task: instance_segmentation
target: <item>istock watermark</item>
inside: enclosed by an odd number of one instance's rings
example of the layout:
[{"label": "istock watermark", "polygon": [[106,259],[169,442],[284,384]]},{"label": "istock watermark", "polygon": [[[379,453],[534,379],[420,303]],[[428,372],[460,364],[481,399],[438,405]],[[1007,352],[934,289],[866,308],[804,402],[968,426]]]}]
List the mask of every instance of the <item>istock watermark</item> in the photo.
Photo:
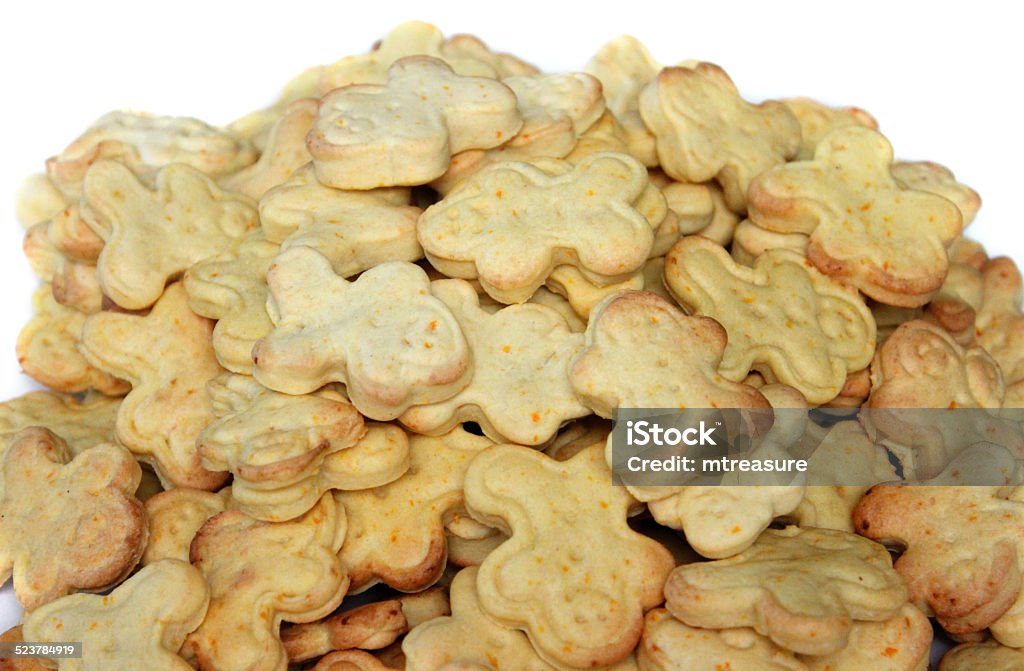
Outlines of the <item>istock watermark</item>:
[{"label": "istock watermark", "polygon": [[767,486],[810,485],[865,487],[883,482],[902,481],[909,484],[1002,486],[1024,484],[1024,411],[953,408],[933,409],[778,410],[626,408],[618,410],[607,453],[615,484],[634,486],[731,485]]},{"label": "istock watermark", "polygon": [[628,444],[635,446],[658,445],[669,445],[673,446],[683,444],[688,446],[703,445],[717,445],[712,436],[716,427],[706,427],[704,420],[699,421],[699,427],[691,427],[680,430],[675,427],[663,428],[659,424],[644,420],[634,421],[629,419],[626,423],[627,439]]}]

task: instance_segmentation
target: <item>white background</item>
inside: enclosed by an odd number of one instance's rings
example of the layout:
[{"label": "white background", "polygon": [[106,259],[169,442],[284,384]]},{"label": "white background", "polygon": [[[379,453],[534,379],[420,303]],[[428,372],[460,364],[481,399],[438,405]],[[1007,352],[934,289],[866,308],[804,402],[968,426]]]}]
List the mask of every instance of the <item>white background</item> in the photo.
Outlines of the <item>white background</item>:
[{"label": "white background", "polygon": [[[578,70],[605,41],[625,32],[639,37],[663,64],[694,57],[723,65],[748,99],[809,95],[829,103],[861,106],[876,116],[900,158],[940,161],[982,194],[984,206],[968,234],[982,241],[992,254],[1007,254],[1024,261],[1024,220],[1017,211],[1024,146],[1019,95],[1024,49],[1011,3],[961,2],[759,2],[624,2],[618,3],[361,1],[201,2],[174,0],[159,3],[59,2],[8,2],[0,12],[0,63],[3,87],[0,170],[0,400],[31,387],[15,361],[14,342],[21,325],[29,318],[30,297],[36,282],[21,255],[22,229],[13,218],[13,194],[24,175],[42,170],[44,158],[58,152],[96,118],[114,108],[129,108],[163,114],[193,116],[220,125],[271,102],[286,81],[307,67],[363,51],[403,19],[423,19],[437,24],[448,34],[471,31],[497,50],[512,52],[546,70]],[[0,631],[15,616],[0,604]]]}]

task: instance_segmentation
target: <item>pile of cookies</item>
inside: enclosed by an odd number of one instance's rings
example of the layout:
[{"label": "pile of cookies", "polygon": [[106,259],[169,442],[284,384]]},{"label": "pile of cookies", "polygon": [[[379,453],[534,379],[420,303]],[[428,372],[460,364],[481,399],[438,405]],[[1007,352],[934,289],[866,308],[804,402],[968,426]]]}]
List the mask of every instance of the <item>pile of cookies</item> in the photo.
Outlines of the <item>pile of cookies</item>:
[{"label": "pile of cookies", "polygon": [[[1024,402],[1024,328],[1019,271],[962,235],[981,205],[977,194],[934,163],[900,161],[868,112],[801,99],[748,103],[720,66],[694,61],[663,67],[635,39],[622,37],[604,46],[579,73],[547,74],[468,35],[446,38],[433,26],[409,22],[365,53],[305,71],[287,85],[279,101],[222,129],[194,120],[116,111],[98,120],[26,183],[18,202],[26,255],[42,283],[16,349],[24,371],[50,389],[0,403],[0,568],[27,614],[6,641],[81,642],[84,656],[44,662],[62,669],[252,671],[639,669],[649,670],[925,670],[933,635],[929,617],[963,645],[946,655],[942,670],[1024,668],[1024,487],[962,487],[947,463],[989,448],[968,431],[906,431],[906,444],[876,441],[878,427],[852,419],[829,424],[777,421],[769,434],[783,448],[816,435],[818,468],[834,470],[835,485],[627,487],[613,485],[605,451],[618,408],[986,408],[992,417]],[[845,487],[840,464],[854,464],[880,483],[914,475],[945,487]],[[1008,474],[1024,454],[1019,424],[1003,422],[1009,453]],[[0,669],[37,669],[40,660],[4,660]]]}]

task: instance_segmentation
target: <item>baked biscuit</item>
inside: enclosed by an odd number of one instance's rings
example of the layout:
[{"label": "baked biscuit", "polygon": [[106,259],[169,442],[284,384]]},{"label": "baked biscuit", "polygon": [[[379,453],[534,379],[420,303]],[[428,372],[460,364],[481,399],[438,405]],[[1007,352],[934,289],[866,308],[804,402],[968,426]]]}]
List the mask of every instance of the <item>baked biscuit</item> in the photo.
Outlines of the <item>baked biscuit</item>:
[{"label": "baked biscuit", "polygon": [[76,594],[59,599],[35,611],[26,618],[23,631],[28,640],[52,643],[82,642],[83,657],[61,659],[59,668],[65,671],[107,671],[111,669],[136,668],[158,671],[186,671],[192,667],[178,654],[187,635],[198,627],[203,620],[210,602],[210,591],[198,570],[186,563],[176,560],[165,560],[147,566],[107,595]]},{"label": "baked biscuit", "polygon": [[769,370],[778,381],[796,388],[813,404],[827,403],[840,393],[848,373],[864,369],[872,359],[875,347],[875,321],[857,293],[817,271],[795,252],[783,249],[769,251],[758,258],[753,269],[737,265],[723,248],[700,236],[692,236],[681,240],[666,257],[665,282],[672,294],[682,305],[722,323],[729,337],[719,370],[724,378],[740,382],[752,369]]},{"label": "baked biscuit", "polygon": [[[663,582],[674,564],[671,554],[660,544],[631,530],[626,517],[637,502],[622,488],[613,486],[603,454],[603,445],[598,442],[562,463],[522,446],[496,446],[479,454],[466,474],[466,507],[474,518],[510,533],[510,539],[493,551],[480,567],[476,583],[482,611],[500,624],[524,630],[540,656],[551,664],[581,667],[608,665],[626,658],[640,638],[644,611],[661,602]],[[600,546],[601,552],[586,551]],[[563,523],[568,514],[572,524]]]},{"label": "baked biscuit", "polygon": [[332,381],[344,382],[350,400],[367,418],[391,420],[413,405],[443,401],[468,385],[472,372],[470,353],[459,324],[448,307],[431,293],[430,282],[421,268],[406,262],[389,262],[376,266],[351,283],[336,275],[326,258],[310,248],[298,247],[278,256],[266,276],[271,293],[267,304],[275,328],[255,345],[252,352],[255,379],[270,389],[291,394],[306,394]]},{"label": "baked biscuit", "polygon": [[645,168],[626,154],[600,153],[586,156],[576,165],[550,160],[539,165],[515,162],[496,164],[472,176],[439,203],[425,210],[417,225],[418,236],[431,263],[446,275],[479,280],[486,293],[502,303],[525,303],[557,265],[574,265],[599,285],[619,281],[643,266],[654,244],[654,230],[665,216],[664,199],[658,191],[653,197],[661,200],[661,217],[651,222],[638,210],[650,187]]},{"label": "baked biscuit", "polygon": [[895,572],[885,547],[859,536],[837,531],[789,527],[783,530],[766,530],[750,548],[731,558],[682,566],[673,571],[665,586],[666,607],[674,616],[690,626],[715,629],[738,627],[751,627],[783,648],[803,654],[820,655],[835,653],[846,646],[856,621],[880,622],[895,616],[907,601],[907,589],[901,576]]},{"label": "baked biscuit", "polygon": [[100,161],[91,167],[85,177],[83,202],[93,216],[86,219],[105,243],[97,262],[98,279],[105,295],[121,307],[134,310],[148,308],[160,297],[167,282],[197,262],[223,251],[231,241],[259,225],[254,203],[244,196],[223,191],[208,177],[195,169],[174,163],[156,174],[155,190],[149,189],[122,164],[111,161]]},{"label": "baked biscuit", "polygon": [[414,406],[400,416],[400,421],[414,432],[440,436],[465,421],[476,421],[491,440],[529,445],[540,445],[550,440],[564,422],[589,414],[589,410],[579,401],[569,382],[569,364],[583,343],[582,336],[571,332],[565,320],[554,310],[541,305],[528,304],[508,306],[490,314],[480,307],[478,295],[468,283],[460,280],[442,280],[432,283],[432,292],[451,309],[459,323],[473,353],[473,378],[469,385],[453,397],[438,403]]},{"label": "baked biscuit", "polygon": [[351,85],[335,89],[321,98],[317,119],[307,137],[307,146],[315,164],[317,179],[325,185],[343,189],[369,189],[388,186],[425,184],[441,176],[448,168],[452,155],[470,149],[486,149],[500,145],[515,135],[523,123],[516,106],[516,95],[506,86],[492,79],[459,76],[444,61],[428,56],[409,56],[390,65],[387,83]]},{"label": "baked biscuit", "polygon": [[117,584],[135,567],[146,544],[147,530],[141,503],[133,495],[140,482],[141,470],[129,452],[122,447],[106,443],[93,446],[74,457],[63,440],[46,429],[35,427],[23,430],[12,439],[3,459],[3,489],[0,504],[0,576],[4,581],[13,574],[15,594],[23,608],[30,611],[76,590],[99,590]]},{"label": "baked biscuit", "polygon": [[893,149],[881,133],[859,126],[847,126],[831,132],[817,147],[814,159],[778,166],[757,176],[749,185],[750,219],[759,226],[780,233],[801,233],[809,235],[807,259],[823,273],[849,283],[881,303],[905,307],[925,305],[942,283],[948,267],[947,246],[960,234],[963,224],[959,209],[949,200],[925,191],[902,188],[892,173]]},{"label": "baked biscuit", "polygon": [[227,478],[227,473],[211,472],[202,466],[195,440],[200,431],[214,419],[213,409],[205,389],[206,383],[224,371],[218,364],[211,345],[212,322],[197,316],[188,308],[186,293],[178,282],[168,287],[150,312],[144,316],[104,311],[86,318],[80,349],[91,365],[131,383],[132,388],[119,407],[116,428],[118,440],[142,461],[151,464],[166,486],[190,486],[202,489],[215,489]]},{"label": "baked biscuit", "polygon": [[[344,512],[328,494],[307,514],[291,522],[273,523],[257,521],[238,511],[228,510],[207,520],[193,539],[190,550],[190,561],[201,573],[210,587],[210,609],[206,617],[185,642],[185,653],[198,662],[199,669],[214,669],[218,671],[265,670],[285,671],[288,661],[286,652],[278,637],[281,621],[308,622],[323,617],[339,605],[347,589],[348,580],[336,554],[343,542],[346,528]],[[267,547],[274,547],[278,552],[266,552]]]},{"label": "baked biscuit", "polygon": [[663,170],[676,180],[695,183],[715,179],[723,188],[728,206],[736,212],[745,212],[748,187],[755,176],[796,156],[800,147],[801,131],[798,121],[785,105],[777,101],[768,101],[754,106],[741,98],[735,85],[725,71],[713,63],[700,62],[681,66],[664,68],[639,94],[639,110],[644,122],[656,138],[657,155]]}]

